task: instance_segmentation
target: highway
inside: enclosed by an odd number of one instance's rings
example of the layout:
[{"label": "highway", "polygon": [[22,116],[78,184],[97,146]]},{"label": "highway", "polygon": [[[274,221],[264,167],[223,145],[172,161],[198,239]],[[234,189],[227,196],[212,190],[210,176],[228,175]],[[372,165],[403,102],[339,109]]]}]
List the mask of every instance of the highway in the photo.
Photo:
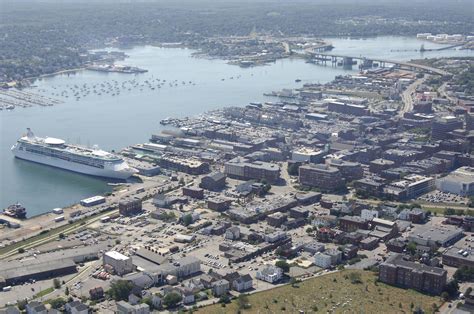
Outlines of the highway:
[{"label": "highway", "polygon": [[401,110],[398,113],[399,116],[403,117],[404,113],[412,111],[413,107],[413,95],[418,87],[419,86],[427,79],[423,78],[422,79],[418,79],[406,88],[406,90],[401,94],[402,98],[403,106]]}]

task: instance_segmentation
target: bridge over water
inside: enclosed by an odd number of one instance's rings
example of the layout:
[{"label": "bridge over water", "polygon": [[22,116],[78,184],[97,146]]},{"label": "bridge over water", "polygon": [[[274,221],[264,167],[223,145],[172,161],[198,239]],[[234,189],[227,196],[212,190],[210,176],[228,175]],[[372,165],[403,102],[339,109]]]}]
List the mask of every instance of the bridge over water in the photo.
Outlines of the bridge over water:
[{"label": "bridge over water", "polygon": [[373,62],[377,62],[384,66],[387,64],[391,64],[399,68],[404,68],[412,71],[417,70],[433,74],[444,76],[451,75],[449,72],[436,68],[424,65],[408,62],[399,61],[380,58],[367,57],[359,56],[361,57],[343,55],[331,53],[324,52],[310,51],[306,50],[306,54],[310,55],[314,59],[318,60],[324,63],[329,61],[334,64],[338,64],[338,60],[342,59],[344,64],[352,65],[353,60],[359,60],[365,63],[372,64]]}]

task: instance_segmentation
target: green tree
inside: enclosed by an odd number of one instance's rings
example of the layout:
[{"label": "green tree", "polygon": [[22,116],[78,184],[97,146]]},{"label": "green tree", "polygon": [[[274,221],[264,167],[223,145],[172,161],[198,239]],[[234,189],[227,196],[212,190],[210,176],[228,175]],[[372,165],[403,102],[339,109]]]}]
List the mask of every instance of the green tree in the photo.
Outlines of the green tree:
[{"label": "green tree", "polygon": [[21,299],[23,300],[18,300],[17,302],[17,306],[20,311],[24,311],[28,302],[26,299]]},{"label": "green tree", "polygon": [[299,168],[297,164],[288,164],[287,170],[289,175],[293,176],[297,176],[298,174],[298,172]]},{"label": "green tree", "polygon": [[240,294],[237,299],[238,308],[241,309],[246,309],[250,308],[249,300],[247,295],[245,294]]},{"label": "green tree", "polygon": [[179,293],[175,292],[170,292],[165,296],[163,300],[163,304],[168,308],[174,308],[178,303],[182,301],[182,297]]},{"label": "green tree", "polygon": [[219,303],[226,304],[230,302],[230,299],[228,295],[227,294],[223,294],[225,295],[220,296],[219,301]]},{"label": "green tree", "polygon": [[70,292],[69,293],[69,289],[66,285],[65,291],[65,295],[68,296]]},{"label": "green tree", "polygon": [[474,268],[472,267],[464,266],[460,266],[456,271],[453,276],[457,281],[473,281],[474,279]]},{"label": "green tree", "polygon": [[286,261],[280,260],[276,262],[275,265],[276,266],[280,268],[285,272],[288,272],[290,267],[288,263]]},{"label": "green tree", "polygon": [[58,297],[60,298],[53,299],[48,301],[48,302],[54,310],[55,309],[59,309],[65,305],[66,304],[66,300],[62,299],[64,298]]},{"label": "green tree", "polygon": [[457,280],[456,279],[452,279],[445,287],[443,291],[448,293],[449,297],[454,298],[459,294],[459,285]]},{"label": "green tree", "polygon": [[406,248],[408,252],[412,255],[414,255],[416,252],[417,248],[417,244],[414,242],[410,242],[407,246]]},{"label": "green tree", "polygon": [[134,285],[130,282],[125,280],[117,280],[117,281],[111,284],[110,288],[107,293],[113,299],[117,301],[124,300],[128,300],[128,298],[132,290],[133,286]]},{"label": "green tree", "polygon": [[61,283],[59,279],[55,278],[53,281],[53,285],[54,289],[59,289],[61,287]]},{"label": "green tree", "polygon": [[182,217],[182,219],[183,225],[188,226],[193,222],[193,219],[191,214],[187,214]]},{"label": "green tree", "polygon": [[455,215],[456,213],[454,209],[452,208],[445,208],[444,213],[444,215]]},{"label": "green tree", "polygon": [[362,281],[360,273],[352,272],[349,274],[349,278],[352,284],[355,284],[362,283]]}]

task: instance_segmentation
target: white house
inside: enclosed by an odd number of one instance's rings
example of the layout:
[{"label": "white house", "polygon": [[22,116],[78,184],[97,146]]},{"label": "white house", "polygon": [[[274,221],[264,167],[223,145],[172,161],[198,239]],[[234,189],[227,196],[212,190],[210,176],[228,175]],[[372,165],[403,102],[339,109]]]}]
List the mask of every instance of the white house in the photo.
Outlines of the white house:
[{"label": "white house", "polygon": [[274,283],[278,281],[282,278],[283,274],[283,270],[280,268],[276,266],[271,265],[267,265],[266,267],[256,273],[256,278],[270,283]]},{"label": "white house", "polygon": [[332,264],[332,260],[331,256],[325,254],[320,252],[317,252],[314,256],[314,263],[315,265],[324,269],[325,269],[329,268]]}]

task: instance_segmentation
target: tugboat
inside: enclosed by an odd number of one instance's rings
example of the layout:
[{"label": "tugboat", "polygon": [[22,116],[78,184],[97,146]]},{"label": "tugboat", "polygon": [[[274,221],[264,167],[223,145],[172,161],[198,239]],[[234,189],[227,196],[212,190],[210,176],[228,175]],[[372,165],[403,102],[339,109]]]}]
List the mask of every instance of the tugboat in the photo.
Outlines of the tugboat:
[{"label": "tugboat", "polygon": [[27,214],[25,207],[23,207],[20,203],[16,203],[9,206],[5,209],[4,209],[3,213],[8,216],[11,217],[15,218],[22,219],[26,218],[26,214]]}]

